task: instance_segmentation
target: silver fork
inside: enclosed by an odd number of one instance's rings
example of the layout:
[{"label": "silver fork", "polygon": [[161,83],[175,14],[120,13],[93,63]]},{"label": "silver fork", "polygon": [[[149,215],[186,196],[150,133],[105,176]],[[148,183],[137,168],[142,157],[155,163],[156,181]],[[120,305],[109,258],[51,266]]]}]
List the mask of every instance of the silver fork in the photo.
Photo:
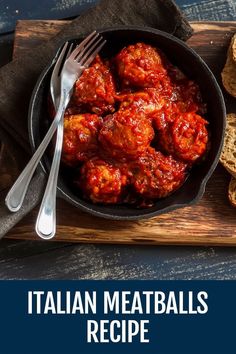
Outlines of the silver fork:
[{"label": "silver fork", "polygon": [[[55,149],[52,163],[48,180],[47,184],[43,198],[38,215],[35,228],[36,233],[42,238],[47,240],[53,238],[56,232],[56,205],[57,183],[58,177],[62,151],[63,139],[64,128],[63,123],[65,122],[61,118],[57,131],[57,137]],[[84,49],[81,50],[81,53],[78,53],[77,60],[81,61],[82,57],[85,55],[90,57],[90,61],[84,67],[88,67],[91,62],[95,57],[97,55],[97,51],[93,51],[97,46],[97,42],[95,42],[88,52],[84,54]],[[82,68],[81,73],[82,75],[83,70]]]},{"label": "silver fork", "polygon": [[69,42],[66,42],[63,47],[60,53],[53,70],[52,73],[50,81],[50,94],[55,111],[56,112],[57,111],[59,107],[60,97],[60,90],[61,86],[59,73],[62,68],[62,65],[64,61],[68,58],[72,51],[73,47],[73,42],[69,47]]},{"label": "silver fork", "polygon": [[[44,239],[50,239],[54,237],[56,232],[56,205],[57,183],[58,177],[61,158],[62,149],[63,141],[63,135],[64,131],[63,120],[61,120],[58,126],[57,133],[57,137],[54,155],[47,184],[36,222],[35,230],[38,235],[39,236]],[[90,63],[96,56],[97,52],[93,52],[93,47],[97,45],[95,43],[90,49],[91,55],[90,62],[85,66],[87,67]],[[54,74],[54,81],[58,80],[58,72]],[[83,54],[81,51],[80,55],[82,58]],[[54,84],[53,87],[57,87]]]},{"label": "silver fork", "polygon": [[54,119],[46,135],[29,162],[12,187],[7,196],[5,201],[6,205],[12,212],[16,212],[21,208],[29,183],[40,160],[52,138],[57,128],[58,124],[63,117],[66,108],[69,102],[74,84],[85,68],[88,67],[105,43],[100,35],[93,31],[80,45],[79,44],[65,62],[60,76],[61,86],[61,92],[58,110]]},{"label": "silver fork", "polygon": [[[62,65],[63,61],[68,58],[72,51],[73,43],[69,46],[69,42],[66,42],[62,49],[55,65],[51,76],[50,85],[50,93],[52,101],[55,111],[57,111],[59,107],[60,99],[61,82],[60,81],[60,72]],[[55,157],[62,148],[63,138],[63,128],[64,122],[62,118],[58,125],[57,131],[57,135],[55,149],[53,160],[50,171],[48,182],[44,194],[43,201],[47,198],[46,197],[46,193],[50,193],[50,188],[53,189],[52,193],[56,193],[57,187],[57,177],[59,170],[59,163],[57,168],[55,165],[56,161]],[[53,187],[49,181],[53,180],[52,172],[56,173],[56,167],[57,169],[57,173],[55,177],[56,188]],[[42,201],[39,214],[42,208],[43,203]],[[60,159],[60,155],[58,158]],[[39,219],[39,215],[37,220]],[[36,231],[38,234],[37,230]]]}]

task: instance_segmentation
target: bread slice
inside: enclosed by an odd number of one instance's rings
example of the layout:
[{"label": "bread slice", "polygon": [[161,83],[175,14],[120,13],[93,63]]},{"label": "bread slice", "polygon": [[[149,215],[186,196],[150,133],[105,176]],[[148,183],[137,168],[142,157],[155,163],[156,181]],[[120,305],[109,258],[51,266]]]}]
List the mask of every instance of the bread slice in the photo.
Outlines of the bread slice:
[{"label": "bread slice", "polygon": [[227,92],[231,95],[235,97],[236,97],[236,33],[232,38],[231,43],[228,50],[226,63],[221,74],[223,84]]},{"label": "bread slice", "polygon": [[236,113],[232,113],[227,115],[226,125],[226,129],[223,148],[220,158],[220,160],[222,164],[228,171],[232,176],[236,178]]},{"label": "bread slice", "polygon": [[236,179],[232,177],[229,185],[228,192],[228,197],[230,202],[233,207],[236,207]]},{"label": "bread slice", "polygon": [[232,53],[232,57],[235,63],[236,61],[236,35],[235,33],[231,40],[231,47]]}]

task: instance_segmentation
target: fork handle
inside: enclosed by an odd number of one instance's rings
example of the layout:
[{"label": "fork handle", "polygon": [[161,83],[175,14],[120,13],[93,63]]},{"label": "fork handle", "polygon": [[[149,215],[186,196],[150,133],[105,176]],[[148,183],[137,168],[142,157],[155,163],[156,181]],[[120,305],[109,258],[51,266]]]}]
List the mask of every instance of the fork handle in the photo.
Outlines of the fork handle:
[{"label": "fork handle", "polygon": [[19,176],[6,196],[5,203],[9,210],[13,212],[17,212],[21,207],[23,203],[26,192],[28,188],[29,184],[38,165],[57,128],[58,124],[63,117],[65,112],[66,107],[68,104],[70,97],[64,90],[61,96],[59,107],[55,117],[47,133],[41,143],[28,163],[22,172]]},{"label": "fork handle", "polygon": [[36,223],[35,230],[39,237],[47,240],[53,238],[56,232],[56,205],[57,183],[58,177],[61,158],[62,147],[63,143],[63,135],[64,131],[63,120],[61,120],[58,126],[57,133],[56,145],[50,172],[48,180],[43,199],[41,204]]}]

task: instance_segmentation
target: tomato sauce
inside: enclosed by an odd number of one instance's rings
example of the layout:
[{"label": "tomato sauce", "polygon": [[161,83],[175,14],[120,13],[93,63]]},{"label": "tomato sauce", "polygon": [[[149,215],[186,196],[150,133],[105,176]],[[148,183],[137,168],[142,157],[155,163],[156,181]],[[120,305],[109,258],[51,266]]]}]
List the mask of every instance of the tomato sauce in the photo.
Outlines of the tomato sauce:
[{"label": "tomato sauce", "polygon": [[202,159],[206,153],[209,142],[208,123],[205,117],[207,112],[198,85],[193,81],[188,79],[178,68],[173,65],[159,49],[144,43],[136,43],[124,48],[113,58],[105,62],[98,56],[89,68],[85,70],[75,85],[74,93],[66,113],[64,123],[64,141],[62,155],[62,162],[71,168],[72,176],[76,166],[76,177],[73,176],[74,184],[83,197],[95,203],[109,204],[124,203],[134,204],[138,207],[150,207],[156,199],[165,197],[172,193],[183,184],[193,164]]}]

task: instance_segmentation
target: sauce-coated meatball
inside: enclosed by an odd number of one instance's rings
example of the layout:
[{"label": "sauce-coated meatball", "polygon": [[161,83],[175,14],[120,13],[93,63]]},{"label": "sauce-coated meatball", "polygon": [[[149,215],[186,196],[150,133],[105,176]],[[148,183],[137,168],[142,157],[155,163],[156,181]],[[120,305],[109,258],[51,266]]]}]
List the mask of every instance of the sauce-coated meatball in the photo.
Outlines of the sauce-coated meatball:
[{"label": "sauce-coated meatball", "polygon": [[172,94],[171,101],[175,101],[177,103],[180,112],[195,112],[201,114],[206,114],[206,107],[202,100],[200,89],[198,84],[194,81],[188,79],[183,73],[180,69],[173,65],[167,60],[167,65],[168,74],[171,79],[172,85]]},{"label": "sauce-coated meatball", "polygon": [[165,129],[159,132],[159,139],[160,145],[164,150],[167,153],[171,154],[176,157],[187,162],[191,163],[198,159],[205,153],[207,149],[208,137],[208,132],[206,126],[208,122],[198,115],[194,113],[184,113],[176,116],[174,122]]},{"label": "sauce-coated meatball", "polygon": [[126,185],[127,179],[126,175],[122,174],[121,170],[117,167],[97,157],[86,162],[82,167],[80,173],[80,178],[78,183],[83,192],[85,197],[89,199],[95,203],[103,203],[107,204],[120,202],[124,186]]},{"label": "sauce-coated meatball", "polygon": [[133,177],[132,183],[136,192],[141,196],[145,198],[155,199],[164,197],[168,195],[174,191],[181,186],[184,181],[186,177],[186,169],[187,165],[185,163],[174,160],[171,156],[164,156],[162,153],[151,148],[149,148],[146,154],[140,157],[131,166]]},{"label": "sauce-coated meatball", "polygon": [[97,56],[94,62],[89,68],[85,69],[81,77],[77,80],[74,91],[73,95],[72,100],[74,106],[82,106],[82,108],[96,114],[101,115],[108,112],[113,112],[114,110],[115,98],[114,100],[115,92],[115,86],[113,77],[109,68],[106,64],[103,63],[99,56]]},{"label": "sauce-coated meatball", "polygon": [[121,110],[111,116],[106,117],[102,128],[99,134],[99,140],[103,149],[110,157],[120,160],[127,158],[133,159],[140,155],[144,151],[145,151],[154,137],[154,131],[149,120],[143,115],[139,113],[135,112],[131,110]]},{"label": "sauce-coated meatball", "polygon": [[197,84],[194,82],[189,80],[185,80],[180,83],[174,87],[173,92],[173,100],[175,100],[177,105],[180,112],[197,112],[201,114],[205,114],[206,112],[206,108],[202,101],[199,88]]},{"label": "sauce-coated meatball", "polygon": [[123,110],[130,109],[137,112],[141,112],[145,115],[151,118],[159,111],[161,110],[165,103],[165,100],[161,94],[154,88],[149,88],[139,92],[124,94],[117,96],[117,99],[121,101],[120,110]]},{"label": "sauce-coated meatball", "polygon": [[66,115],[64,119],[64,135],[62,155],[62,161],[66,164],[70,166],[76,166],[81,161],[85,161],[96,153],[98,146],[98,132],[101,126],[102,120],[101,118],[94,114],[81,114],[77,115]]},{"label": "sauce-coated meatball", "polygon": [[143,88],[154,87],[163,88],[167,89],[169,82],[167,75],[166,69],[164,68],[161,56],[157,49],[147,44],[143,43],[136,43],[138,44],[131,45],[122,49],[116,57],[115,61],[119,77],[121,81],[123,87],[139,87]]}]

